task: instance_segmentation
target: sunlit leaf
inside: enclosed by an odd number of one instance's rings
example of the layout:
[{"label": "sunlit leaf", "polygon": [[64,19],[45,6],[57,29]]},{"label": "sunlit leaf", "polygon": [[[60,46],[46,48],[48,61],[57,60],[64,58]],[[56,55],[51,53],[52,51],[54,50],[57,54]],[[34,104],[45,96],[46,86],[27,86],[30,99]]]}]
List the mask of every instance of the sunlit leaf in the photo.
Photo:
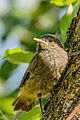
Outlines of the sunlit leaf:
[{"label": "sunlit leaf", "polygon": [[41,112],[39,107],[35,107],[30,111],[31,112],[25,113],[17,120],[40,120],[41,118]]},{"label": "sunlit leaf", "polygon": [[62,18],[60,22],[61,36],[63,43],[66,41],[67,36],[66,32],[67,34],[68,29],[70,26],[72,20],[77,14],[79,8],[80,2],[78,1],[75,6],[70,5],[68,10],[67,14],[65,14]]},{"label": "sunlit leaf", "polygon": [[4,54],[3,57],[4,58],[6,58],[10,61],[8,62],[17,63],[29,63],[32,58],[33,58],[34,55],[35,54],[29,51],[24,51],[20,48],[16,48],[14,49],[7,49]]},{"label": "sunlit leaf", "polygon": [[9,98],[0,98],[0,110],[7,112],[5,113],[10,113],[14,112],[14,108],[12,107],[12,103],[15,99],[16,98],[11,98],[7,97]]},{"label": "sunlit leaf", "polygon": [[[8,120],[11,120],[12,119],[14,114],[13,115],[14,111],[14,107],[12,107],[12,104],[15,99],[16,98],[12,98],[6,97],[8,98],[0,98],[0,110],[2,111],[4,112],[2,112],[4,116],[8,118]],[[0,118],[0,120],[1,120],[1,119]]]},{"label": "sunlit leaf", "polygon": [[74,2],[78,0],[51,0],[51,2],[59,6],[62,6],[73,3]]}]

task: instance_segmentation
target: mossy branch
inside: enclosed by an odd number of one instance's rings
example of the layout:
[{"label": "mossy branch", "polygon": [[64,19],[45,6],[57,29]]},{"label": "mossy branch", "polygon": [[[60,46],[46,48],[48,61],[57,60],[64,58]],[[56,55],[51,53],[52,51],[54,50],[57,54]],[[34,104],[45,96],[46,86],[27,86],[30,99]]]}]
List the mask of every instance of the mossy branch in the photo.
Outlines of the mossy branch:
[{"label": "mossy branch", "polygon": [[[43,115],[42,120],[65,120],[70,114],[78,104],[80,100],[80,9],[79,9],[76,17],[73,19],[69,29],[68,28],[67,36],[67,40],[65,44],[65,48],[68,53],[69,59],[69,63],[67,68],[58,85],[54,87],[53,92],[53,96],[45,107],[45,109],[44,107],[46,114],[47,112],[47,116]],[[71,119],[76,120],[80,117],[79,110],[73,117],[73,118]]]}]

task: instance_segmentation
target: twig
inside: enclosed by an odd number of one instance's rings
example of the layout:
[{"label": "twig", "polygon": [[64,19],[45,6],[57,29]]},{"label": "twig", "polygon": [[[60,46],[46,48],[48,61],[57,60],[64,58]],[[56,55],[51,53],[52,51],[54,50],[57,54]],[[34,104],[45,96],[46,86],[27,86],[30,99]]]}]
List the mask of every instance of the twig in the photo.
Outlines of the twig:
[{"label": "twig", "polygon": [[3,119],[4,120],[8,120],[6,116],[3,114],[1,110],[0,109],[1,116]]},{"label": "twig", "polygon": [[26,112],[20,111],[18,111],[14,116],[12,120],[17,120],[20,116],[24,114]]},{"label": "twig", "polygon": [[75,107],[75,108],[72,112],[68,117],[66,120],[71,120],[73,116],[77,113],[80,108],[80,104],[79,103],[77,107]]}]

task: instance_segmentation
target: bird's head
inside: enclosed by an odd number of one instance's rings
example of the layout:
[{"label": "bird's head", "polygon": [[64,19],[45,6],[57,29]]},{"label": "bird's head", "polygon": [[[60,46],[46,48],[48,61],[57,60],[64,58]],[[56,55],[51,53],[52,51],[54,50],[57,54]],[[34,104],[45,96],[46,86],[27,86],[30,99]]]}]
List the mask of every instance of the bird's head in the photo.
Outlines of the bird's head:
[{"label": "bird's head", "polygon": [[54,35],[50,34],[46,34],[42,36],[39,38],[34,38],[35,41],[38,42],[39,46],[38,47],[38,51],[42,49],[44,49],[53,48],[55,44],[58,45],[58,46],[63,48],[63,46],[59,39]]}]

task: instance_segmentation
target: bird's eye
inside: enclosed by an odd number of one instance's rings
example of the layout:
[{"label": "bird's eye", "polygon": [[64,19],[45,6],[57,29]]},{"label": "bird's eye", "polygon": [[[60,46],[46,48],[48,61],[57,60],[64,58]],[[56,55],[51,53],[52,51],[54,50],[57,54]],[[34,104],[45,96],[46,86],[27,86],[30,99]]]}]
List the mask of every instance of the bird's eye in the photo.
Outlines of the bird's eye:
[{"label": "bird's eye", "polygon": [[49,42],[53,42],[52,38],[50,41],[49,39]]}]

